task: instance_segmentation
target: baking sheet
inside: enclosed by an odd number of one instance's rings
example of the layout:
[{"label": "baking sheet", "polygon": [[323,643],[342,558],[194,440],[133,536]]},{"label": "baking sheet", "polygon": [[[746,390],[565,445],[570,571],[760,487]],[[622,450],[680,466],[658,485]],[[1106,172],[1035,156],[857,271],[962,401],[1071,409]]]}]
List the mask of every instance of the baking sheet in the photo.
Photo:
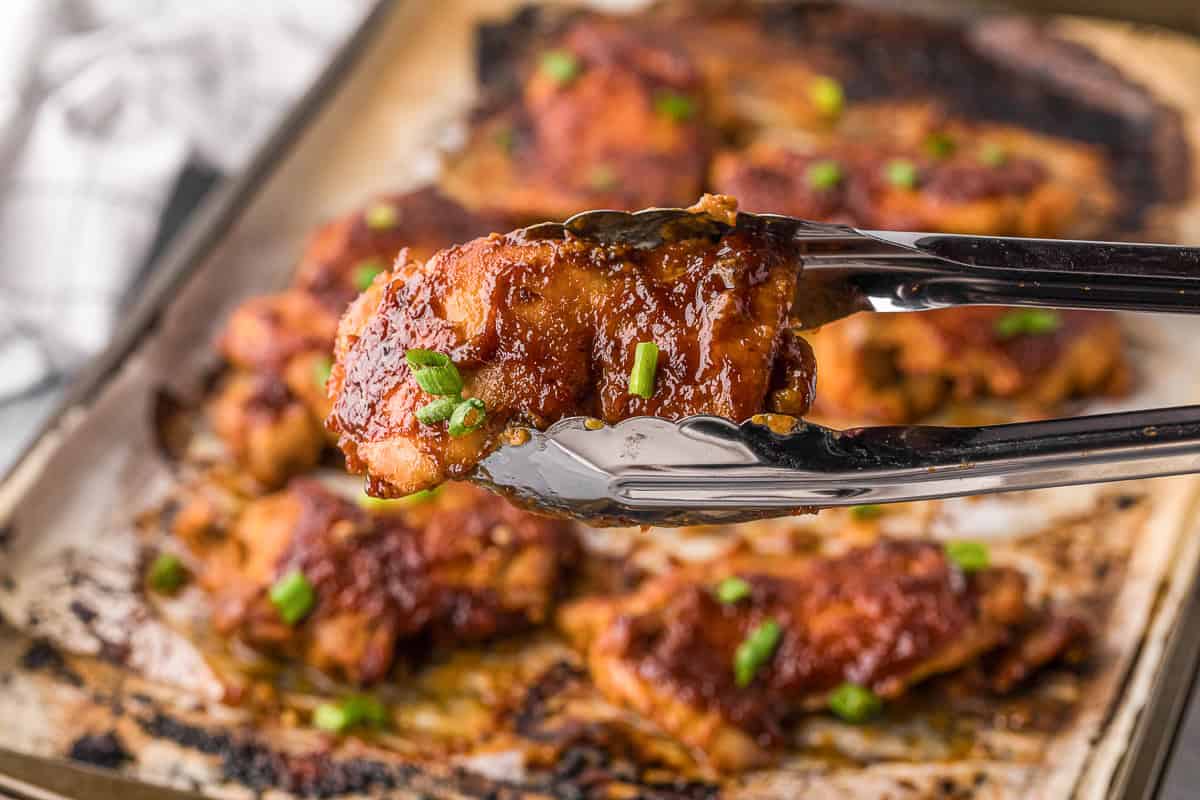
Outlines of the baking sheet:
[{"label": "baking sheet", "polygon": [[[143,779],[199,788],[219,796],[248,796],[245,785],[229,781],[229,742],[172,745],[147,733],[141,723],[166,706],[177,719],[212,721],[234,728],[249,721],[240,711],[217,704],[223,688],[192,644],[153,616],[137,590],[140,564],[132,516],[165,496],[174,478],[154,454],[149,423],[154,392],[164,386],[182,397],[197,393],[213,362],[211,342],[218,324],[241,299],[283,284],[312,225],[356,205],[367,195],[422,182],[435,171],[434,143],[446,144],[473,93],[472,31],[475,20],[509,12],[514,2],[397,3],[351,77],[296,140],[286,156],[164,310],[155,328],[110,376],[95,398],[68,411],[0,488],[3,559],[0,612],[15,627],[0,634],[0,721],[0,746],[58,756],[80,732],[119,727],[130,742],[144,742],[128,770]],[[1072,730],[1045,757],[1052,774],[1015,766],[994,794],[1018,794],[1034,786],[1047,796],[1101,797],[1109,790],[1141,708],[1151,692],[1166,641],[1200,558],[1200,539],[1183,526],[1200,484],[1195,477],[1149,483],[1152,511],[1126,569],[1134,577],[1114,601],[1113,622],[1106,629],[1106,667]],[[1200,49],[1180,38],[1081,21],[1060,22],[1061,32],[1115,58],[1135,46],[1145,57],[1129,65],[1129,71],[1183,109],[1200,109],[1200,88],[1186,78],[1200,73]],[[1129,326],[1143,387],[1125,406],[1179,405],[1197,399],[1196,387],[1178,374],[1200,332],[1196,319],[1130,317]],[[802,766],[744,786],[747,796],[782,795],[821,788],[831,797],[895,784],[885,765],[856,775],[817,773]],[[1087,488],[1040,493],[1035,500],[999,499],[998,514],[1031,529],[1077,514],[1100,495]],[[41,637],[97,659],[31,664],[29,637]],[[1179,217],[1178,238],[1200,241],[1200,214]],[[301,749],[315,744],[305,732],[275,731],[268,735]],[[956,519],[950,502],[942,532],[950,537],[974,509]],[[1185,116],[1194,141],[1200,141],[1200,116]],[[438,791],[457,792],[450,778]]]}]

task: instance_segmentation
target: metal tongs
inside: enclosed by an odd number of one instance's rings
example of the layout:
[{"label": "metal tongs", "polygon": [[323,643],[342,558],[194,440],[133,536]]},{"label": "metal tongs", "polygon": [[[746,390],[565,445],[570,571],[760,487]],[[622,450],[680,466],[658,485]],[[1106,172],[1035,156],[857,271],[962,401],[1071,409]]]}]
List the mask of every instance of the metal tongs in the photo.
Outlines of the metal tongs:
[{"label": "metal tongs", "polygon": [[[531,431],[525,444],[504,446],[485,459],[472,477],[524,504],[597,523],[670,525],[724,523],[789,514],[805,508],[894,502],[1200,472],[1200,406],[1179,407],[980,427],[894,426],[837,430],[802,421],[782,433],[777,425],[697,415],[677,422],[644,416],[601,427],[584,418],[562,419],[543,432]],[[1200,249],[1160,245],[870,231],[779,216],[738,213],[735,226],[793,244],[802,273],[792,313],[799,326],[812,328],[857,311],[913,311],[964,305],[994,305],[1200,313]],[[529,229],[532,235],[562,235],[564,230],[599,242],[645,248],[686,237],[720,237],[732,227],[712,217],[679,209],[653,209],[639,212],[592,211]]]}]

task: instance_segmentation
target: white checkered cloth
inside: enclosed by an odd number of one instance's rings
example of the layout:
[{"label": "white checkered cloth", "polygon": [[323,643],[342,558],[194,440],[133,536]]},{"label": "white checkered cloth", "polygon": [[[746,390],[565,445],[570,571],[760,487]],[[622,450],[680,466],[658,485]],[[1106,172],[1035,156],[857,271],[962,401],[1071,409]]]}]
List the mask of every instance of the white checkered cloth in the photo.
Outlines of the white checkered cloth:
[{"label": "white checkered cloth", "polygon": [[224,171],[236,171],[371,6],[365,0],[0,0],[0,399],[23,392],[56,375],[67,373],[103,346],[111,334],[130,283],[146,255],[174,183],[189,160],[197,159]]}]

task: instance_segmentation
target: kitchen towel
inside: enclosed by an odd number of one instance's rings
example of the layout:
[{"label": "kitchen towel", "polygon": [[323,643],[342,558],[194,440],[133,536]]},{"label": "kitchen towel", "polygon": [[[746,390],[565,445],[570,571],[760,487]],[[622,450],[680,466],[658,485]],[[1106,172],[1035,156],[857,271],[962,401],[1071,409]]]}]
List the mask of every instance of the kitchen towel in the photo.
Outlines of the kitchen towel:
[{"label": "kitchen towel", "polygon": [[159,219],[179,174],[192,159],[228,173],[240,167],[369,10],[369,0],[6,0],[0,4],[0,401],[70,371],[105,345],[156,233]]}]

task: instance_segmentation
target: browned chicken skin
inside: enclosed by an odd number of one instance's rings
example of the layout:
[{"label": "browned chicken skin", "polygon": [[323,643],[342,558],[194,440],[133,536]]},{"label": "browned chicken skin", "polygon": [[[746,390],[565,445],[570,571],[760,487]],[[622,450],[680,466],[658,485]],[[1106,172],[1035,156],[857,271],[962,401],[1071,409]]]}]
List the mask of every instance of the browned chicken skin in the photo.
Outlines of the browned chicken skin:
[{"label": "browned chicken skin", "polygon": [[[985,144],[973,144],[973,153],[961,149],[943,158],[932,157],[920,149],[909,151],[879,146],[846,145],[802,151],[764,144],[739,152],[724,152],[713,161],[712,182],[717,190],[737,197],[744,210],[785,214],[807,219],[850,223],[861,227],[897,230],[933,230],[951,233],[1000,233],[1028,236],[1046,236],[1061,233],[1076,216],[1077,196],[1051,180],[1051,175],[1040,162],[995,151],[997,163],[984,162]],[[813,170],[826,166],[833,178],[815,185]],[[911,168],[912,185],[896,185],[892,180],[908,184],[906,170]]]},{"label": "browned chicken skin", "polygon": [[839,419],[866,419],[898,423],[922,418],[952,401],[965,402],[989,396],[1011,400],[1025,413],[1036,416],[1073,398],[1102,395],[1119,395],[1128,389],[1131,375],[1123,354],[1121,330],[1113,314],[1076,311],[1038,312],[1058,326],[1052,330],[1005,334],[1005,319],[1025,312],[993,307],[973,307],[904,314],[859,314],[826,327],[809,337],[822,370],[814,410]]},{"label": "browned chicken skin", "polygon": [[404,194],[381,195],[362,209],[318,228],[301,259],[293,286],[278,293],[249,299],[233,312],[217,342],[221,353],[234,370],[221,384],[208,406],[213,429],[236,459],[265,487],[278,487],[289,477],[315,465],[330,441],[321,423],[332,409],[325,389],[339,317],[347,304],[379,274],[390,270],[398,254],[422,259],[451,244],[506,227],[499,218],[471,214],[435,189],[427,188]]},{"label": "browned chicken skin", "polygon": [[[652,580],[626,597],[584,599],[562,610],[559,624],[584,652],[592,679],[608,698],[631,707],[695,749],[717,769],[741,769],[766,763],[784,738],[783,723],[795,713],[825,708],[830,692],[846,681],[864,686],[886,700],[927,677],[964,666],[1009,641],[1012,634],[1033,617],[1025,601],[1025,579],[1015,570],[998,567],[967,575],[954,566],[937,543],[884,540],[837,557],[733,559],[681,569]],[[746,686],[735,681],[735,652],[752,631],[770,619],[783,630],[776,649]],[[714,592],[720,580],[735,576],[749,583],[749,595],[735,602],[722,604]],[[1030,670],[1059,656],[1066,637],[1042,637],[1038,661],[1022,661]],[[1085,628],[1069,643],[1081,647],[1088,635]],[[1012,666],[1006,689],[1016,682],[1018,667]]]},{"label": "browned chicken skin", "polygon": [[[765,410],[800,416],[811,399],[813,368],[810,351],[787,327],[798,271],[786,244],[743,230],[732,230],[717,241],[693,238],[647,250],[604,246],[566,234],[565,238],[534,238],[523,231],[479,240],[441,252],[423,264],[405,265],[388,282],[379,282],[349,309],[340,329],[331,388],[335,401],[329,423],[354,470],[367,472],[380,494],[406,494],[470,472],[510,423],[544,427],[565,416],[588,415],[612,422],[640,414],[677,419],[702,412],[742,420]],[[450,437],[445,423],[421,424],[415,412],[434,398],[420,389],[404,357],[414,347],[447,353],[463,374],[464,396],[482,399],[488,412],[483,427],[460,437]],[[652,397],[631,395],[628,380],[638,342],[654,342],[660,350]]]},{"label": "browned chicken skin", "polygon": [[635,209],[653,205],[686,205],[700,194],[712,142],[705,126],[701,77],[683,51],[646,31],[640,31],[617,20],[589,19],[571,27],[556,46],[539,54],[539,62],[531,65],[519,99],[478,126],[467,150],[449,165],[441,181],[450,193],[472,208],[492,209],[530,222],[559,219],[589,208]]},{"label": "browned chicken skin", "polygon": [[[407,650],[416,657],[433,648],[483,640],[545,623],[578,547],[569,525],[530,515],[485,492],[466,485],[447,486],[431,499],[391,512],[368,511],[307,479],[294,479],[285,490],[250,502],[221,537],[206,527],[210,516],[185,511],[179,515],[175,531],[203,563],[200,582],[213,597],[214,623],[219,632],[275,654],[296,656],[317,668],[357,684],[372,683],[385,677],[396,658]],[[268,598],[273,582],[294,570],[302,572],[314,588],[316,603],[300,623],[288,625]]]}]

